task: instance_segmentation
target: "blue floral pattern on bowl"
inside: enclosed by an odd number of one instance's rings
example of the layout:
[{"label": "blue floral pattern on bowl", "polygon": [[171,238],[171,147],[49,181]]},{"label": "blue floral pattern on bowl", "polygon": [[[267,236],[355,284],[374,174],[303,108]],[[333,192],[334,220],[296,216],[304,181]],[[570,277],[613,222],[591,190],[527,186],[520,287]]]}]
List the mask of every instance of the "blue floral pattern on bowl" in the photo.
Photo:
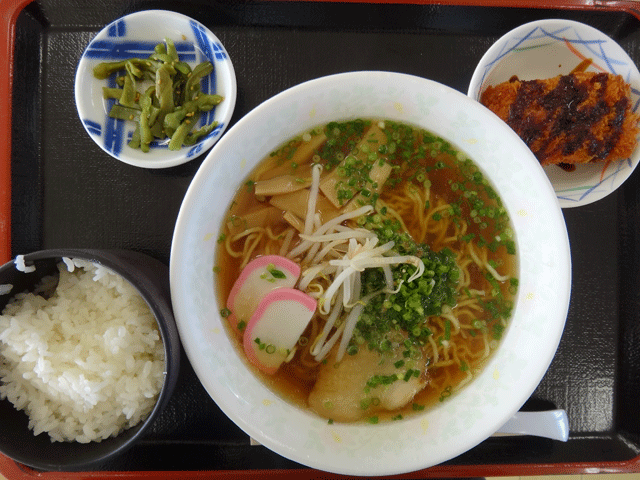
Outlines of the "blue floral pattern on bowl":
[{"label": "blue floral pattern on bowl", "polygon": [[[178,13],[158,10],[149,10],[128,15],[109,24],[93,39],[86,49],[78,65],[75,96],[80,118],[86,131],[106,153],[126,163],[147,168],[163,168],[177,165],[195,158],[212,146],[226,129],[234,109],[236,97],[236,84],[235,75],[229,55],[217,37],[199,22]],[[131,122],[110,118],[108,113],[116,100],[102,98],[102,86],[115,87],[115,75],[105,80],[94,79],[92,71],[94,66],[102,62],[117,61],[135,57],[145,58],[152,54],[156,45],[166,38],[173,40],[180,59],[194,66],[208,60],[214,65],[214,71],[199,82],[203,92],[211,94],[216,93],[224,97],[223,102],[210,111],[202,113],[195,128],[217,121],[217,127],[195,145],[175,151],[168,150],[168,140],[154,140],[150,145],[150,152],[146,153],[127,147],[136,126]]]},{"label": "blue floral pattern on bowl", "polygon": [[[467,94],[478,101],[486,86],[508,81],[514,74],[522,80],[542,79],[569,73],[584,60],[591,60],[588,71],[603,72],[621,75],[631,88],[632,110],[637,113],[640,106],[640,74],[635,64],[618,43],[597,29],[581,23],[567,20],[551,19],[532,22],[521,26],[505,34],[487,51],[476,68]],[[640,160],[640,149],[637,148],[631,157],[611,164],[597,163],[577,166],[576,170],[568,172],[554,165],[543,167],[563,208],[582,206],[600,200],[615,191],[633,172]]]}]

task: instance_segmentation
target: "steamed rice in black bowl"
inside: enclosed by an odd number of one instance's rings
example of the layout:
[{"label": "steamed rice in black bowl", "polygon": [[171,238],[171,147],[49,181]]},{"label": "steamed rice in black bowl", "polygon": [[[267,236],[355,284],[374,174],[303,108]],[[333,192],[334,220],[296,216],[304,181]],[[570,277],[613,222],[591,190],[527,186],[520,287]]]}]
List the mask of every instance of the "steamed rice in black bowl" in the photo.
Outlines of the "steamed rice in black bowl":
[{"label": "steamed rice in black bowl", "polygon": [[0,316],[0,412],[13,426],[13,437],[6,434],[7,424],[0,430],[0,450],[17,461],[38,468],[56,470],[89,468],[125,450],[139,437],[166,402],[175,383],[179,346],[168,297],[166,267],[149,257],[131,252],[101,252],[73,251],[55,253],[45,258],[33,258],[48,254],[44,252],[19,257],[0,269],[0,293],[4,307]]}]

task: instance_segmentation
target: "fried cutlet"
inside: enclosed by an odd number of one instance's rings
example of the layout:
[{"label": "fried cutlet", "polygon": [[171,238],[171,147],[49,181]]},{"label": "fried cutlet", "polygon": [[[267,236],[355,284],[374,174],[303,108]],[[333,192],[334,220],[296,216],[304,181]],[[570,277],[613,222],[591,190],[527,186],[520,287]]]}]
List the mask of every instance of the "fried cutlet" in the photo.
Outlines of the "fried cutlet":
[{"label": "fried cutlet", "polygon": [[521,137],[543,166],[553,164],[577,164],[601,161],[609,162],[628,158],[635,149],[638,130],[638,116],[631,110],[630,89],[621,76],[605,73],[578,72],[543,80],[521,81],[515,77],[494,87],[489,86],[481,96],[481,102],[500,117]]}]

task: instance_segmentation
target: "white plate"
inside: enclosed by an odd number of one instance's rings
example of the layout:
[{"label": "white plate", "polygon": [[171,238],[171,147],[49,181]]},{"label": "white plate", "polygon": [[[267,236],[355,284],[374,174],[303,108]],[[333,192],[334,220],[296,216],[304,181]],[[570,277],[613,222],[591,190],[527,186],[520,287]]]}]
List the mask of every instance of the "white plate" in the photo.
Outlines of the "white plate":
[{"label": "white plate", "polygon": [[[568,306],[571,280],[569,245],[563,217],[549,181],[531,152],[513,131],[479,103],[448,87],[419,77],[387,72],[356,72],[325,77],[298,85],[261,104],[235,124],[206,157],[188,189],[177,220],[171,251],[171,285],[173,306],[183,345],[200,381],[219,407],[247,434],[275,452],[304,465],[336,473],[356,475],[389,475],[418,470],[452,459],[491,436],[520,408],[537,386],[554,355],[563,330]],[[379,117],[412,123],[441,135],[469,155],[493,181],[513,221],[519,257],[520,284],[514,316],[501,346],[481,374],[459,393],[433,409],[403,420],[375,425],[335,424],[290,404],[268,389],[246,366],[227,336],[216,293],[214,269],[218,235],[234,194],[258,162],[271,151],[295,135],[328,121],[360,117]]]},{"label": "white plate", "polygon": [[[640,74],[636,66],[619,44],[597,29],[578,22],[560,19],[547,19],[525,24],[505,34],[486,52],[477,66],[469,86],[468,95],[477,100],[488,85],[495,85],[509,80],[515,74],[521,80],[547,79],[562,74],[568,74],[586,58],[594,61],[586,71],[605,72],[621,75],[631,87],[632,110],[637,112],[640,104]],[[586,205],[601,199],[614,192],[633,172],[640,160],[640,147],[636,149],[631,157],[609,165],[598,163],[577,166],[575,171],[567,172],[554,165],[544,168],[553,186],[561,206],[565,208]]]},{"label": "white plate", "polygon": [[[192,160],[210,149],[226,129],[231,118],[236,103],[237,87],[234,69],[228,54],[219,39],[202,24],[184,15],[175,12],[160,10],[147,10],[131,14],[114,21],[99,32],[89,44],[79,61],[75,82],[75,100],[80,118],[87,133],[105,152],[127,164],[147,168],[168,168]],[[212,110],[204,113],[196,127],[218,121],[218,126],[194,145],[174,151],[168,149],[168,141],[152,141],[150,151],[146,153],[128,146],[128,142],[135,128],[134,122],[113,119],[107,116],[115,100],[103,100],[102,86],[115,86],[113,79],[99,80],[94,77],[93,69],[98,63],[124,60],[135,57],[145,58],[152,54],[156,45],[163,42],[166,37],[175,43],[180,59],[188,63],[192,68],[208,59],[214,66],[214,71],[201,80],[202,92],[222,95],[225,99]]]}]

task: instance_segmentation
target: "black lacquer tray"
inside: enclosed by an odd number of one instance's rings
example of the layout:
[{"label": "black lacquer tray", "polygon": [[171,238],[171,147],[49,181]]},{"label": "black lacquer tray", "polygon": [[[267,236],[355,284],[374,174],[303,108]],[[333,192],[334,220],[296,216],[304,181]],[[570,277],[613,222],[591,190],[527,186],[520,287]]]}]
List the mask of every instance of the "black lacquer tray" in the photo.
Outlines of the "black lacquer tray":
[{"label": "black lacquer tray", "polygon": [[[631,2],[496,2],[456,4],[408,3],[338,3],[319,1],[262,1],[38,0],[27,4],[23,1],[5,0],[3,25],[13,56],[0,60],[13,74],[12,89],[2,103],[10,116],[11,148],[9,161],[11,176],[1,179],[5,188],[11,187],[4,228],[10,235],[10,245],[2,245],[5,256],[58,247],[124,248],[144,252],[168,264],[173,227],[183,197],[204,156],[182,166],[161,170],[146,170],[125,165],[109,157],[85,134],[74,105],[73,84],[76,65],[87,43],[106,23],[133,11],[156,8],[174,10],[199,20],[218,36],[229,53],[237,74],[238,96],[232,124],[262,101],[295,84],[327,74],[359,70],[389,70],[425,77],[465,92],[477,62],[495,40],[519,24],[543,18],[560,17],[588,23],[616,39],[636,63],[640,63],[640,14]],[[567,443],[531,437],[492,437],[451,462],[402,477],[411,478],[638,471],[640,460],[640,218],[640,172],[635,172],[621,188],[601,201],[585,206],[564,210],[572,251],[574,285],[565,332],[551,367],[524,409],[565,408],[570,421],[570,439]],[[290,476],[323,477],[260,446],[250,446],[249,438],[220,411],[200,384],[185,357],[178,386],[168,407],[141,443],[97,472],[75,473],[34,472],[1,457],[0,472],[10,478],[192,478]]]}]

